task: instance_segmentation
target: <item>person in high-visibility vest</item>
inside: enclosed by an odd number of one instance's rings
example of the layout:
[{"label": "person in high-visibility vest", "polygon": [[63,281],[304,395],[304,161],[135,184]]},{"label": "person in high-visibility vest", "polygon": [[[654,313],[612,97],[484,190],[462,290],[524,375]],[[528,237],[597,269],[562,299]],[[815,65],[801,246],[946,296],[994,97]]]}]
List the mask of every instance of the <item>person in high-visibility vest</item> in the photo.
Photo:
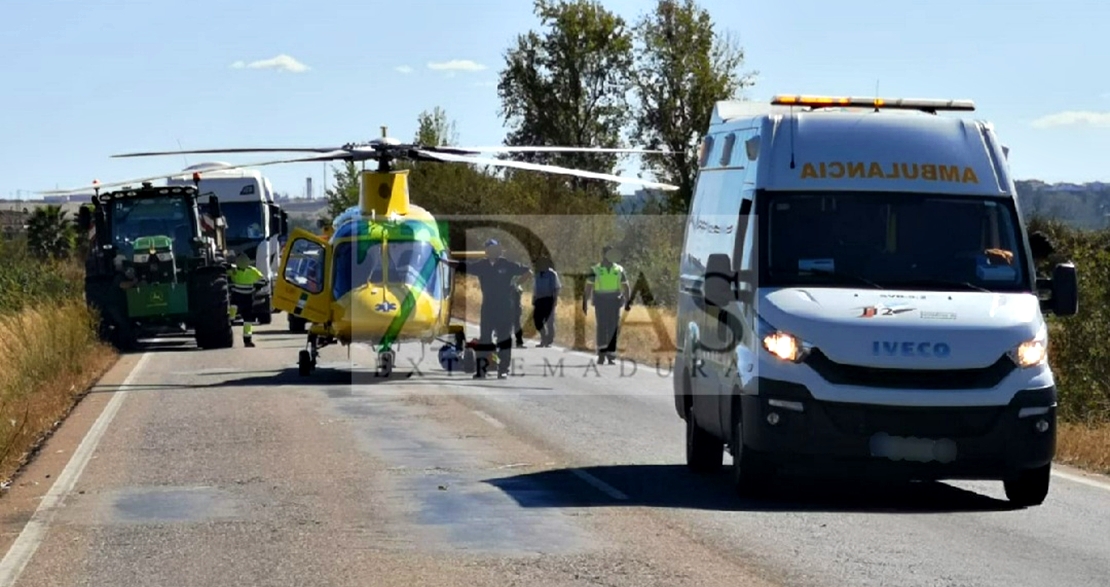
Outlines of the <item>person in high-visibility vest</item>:
[{"label": "person in high-visibility vest", "polygon": [[623,304],[626,313],[631,308],[631,289],[624,268],[610,259],[611,246],[605,246],[602,251],[603,261],[591,267],[592,274],[587,279],[582,305],[583,312],[588,314],[588,301],[592,299],[596,314],[596,339],[598,358],[598,364],[603,364],[607,359],[609,364],[615,364],[615,356],[619,333],[620,309]]},{"label": "person in high-visibility vest", "polygon": [[241,253],[236,260],[236,265],[229,270],[229,287],[231,295],[231,303],[243,320],[243,339],[245,347],[255,347],[252,340],[253,324],[255,318],[253,310],[254,306],[254,293],[266,285],[267,281],[263,273],[251,264],[249,258],[245,253]]}]

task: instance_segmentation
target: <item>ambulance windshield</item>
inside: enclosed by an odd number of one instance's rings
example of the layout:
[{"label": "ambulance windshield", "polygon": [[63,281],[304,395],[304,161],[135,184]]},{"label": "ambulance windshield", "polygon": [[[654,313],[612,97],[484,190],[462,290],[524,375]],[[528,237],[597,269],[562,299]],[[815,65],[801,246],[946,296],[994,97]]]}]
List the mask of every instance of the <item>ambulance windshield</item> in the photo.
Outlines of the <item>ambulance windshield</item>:
[{"label": "ambulance windshield", "polygon": [[761,286],[812,286],[957,291],[985,291],[1013,292],[1030,290],[1016,211],[1009,200],[985,197],[895,193],[792,193],[767,194],[766,207],[761,213]]}]

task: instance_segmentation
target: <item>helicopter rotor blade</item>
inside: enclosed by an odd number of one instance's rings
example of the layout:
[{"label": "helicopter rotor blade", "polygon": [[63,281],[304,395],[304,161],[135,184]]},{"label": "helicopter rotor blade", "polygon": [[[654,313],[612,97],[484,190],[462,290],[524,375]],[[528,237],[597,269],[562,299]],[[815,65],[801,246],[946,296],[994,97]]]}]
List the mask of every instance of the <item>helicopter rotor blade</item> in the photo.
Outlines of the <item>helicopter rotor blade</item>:
[{"label": "helicopter rotor blade", "polygon": [[239,148],[217,149],[184,150],[176,151],[152,152],[142,152],[111,155],[111,158],[121,158],[176,155],[189,154],[210,154],[233,153],[270,152],[296,152],[325,153],[339,150],[333,147],[326,148]]},{"label": "helicopter rotor blade", "polygon": [[[194,172],[178,170],[170,173],[149,176],[108,183],[98,183],[70,189],[41,191],[36,193],[43,195],[67,195],[85,192],[90,192],[96,189],[102,189],[134,185],[140,185],[145,182],[182,178],[191,178]],[[236,169],[291,163],[325,161],[349,157],[352,152],[345,150],[337,150],[314,156],[237,164],[228,164],[222,165],[195,172],[200,174],[202,182],[206,172],[221,171]]]},{"label": "helicopter rotor blade", "polygon": [[677,190],[678,186],[640,179],[556,166],[531,163],[509,160],[472,157],[443,153],[429,152],[417,148],[416,152],[426,157],[443,161],[516,168],[537,171],[562,174],[586,178],[599,179],[620,183],[636,184],[670,191]]},{"label": "helicopter rotor blade", "polygon": [[559,146],[505,146],[471,147],[438,146],[436,147],[420,147],[420,149],[439,153],[459,154],[500,152],[505,153],[519,152],[523,153],[528,152],[570,152],[593,153],[625,153],[648,154],[668,154],[672,151],[664,150],[657,150],[638,148],[575,147]]}]

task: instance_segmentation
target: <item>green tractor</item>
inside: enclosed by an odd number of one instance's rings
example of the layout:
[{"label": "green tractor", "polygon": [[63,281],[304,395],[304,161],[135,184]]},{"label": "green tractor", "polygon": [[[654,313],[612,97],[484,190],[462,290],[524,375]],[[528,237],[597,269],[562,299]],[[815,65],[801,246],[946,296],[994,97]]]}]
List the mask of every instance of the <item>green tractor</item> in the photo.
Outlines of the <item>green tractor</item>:
[{"label": "green tractor", "polygon": [[126,188],[94,196],[92,206],[80,208],[78,223],[90,233],[89,253],[86,259],[85,295],[87,303],[100,314],[100,336],[122,350],[134,349],[140,338],[169,333],[193,332],[198,347],[205,349],[230,348],[234,342],[227,273],[230,268],[225,238],[226,220],[222,217],[217,197],[210,196],[207,214],[201,215],[196,187],[186,186],[156,187],[144,182],[140,189]]}]

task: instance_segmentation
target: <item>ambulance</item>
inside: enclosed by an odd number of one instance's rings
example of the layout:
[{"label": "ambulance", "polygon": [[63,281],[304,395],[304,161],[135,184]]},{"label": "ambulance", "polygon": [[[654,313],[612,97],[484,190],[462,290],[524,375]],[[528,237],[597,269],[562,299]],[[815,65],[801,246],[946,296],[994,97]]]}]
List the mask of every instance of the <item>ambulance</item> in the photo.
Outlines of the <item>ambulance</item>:
[{"label": "ambulance", "polygon": [[731,481],[740,495],[759,495],[788,471],[911,480],[977,479],[1002,481],[1008,500],[1021,506],[1039,505],[1046,498],[1055,449],[1057,392],[1048,359],[1047,314],[1070,317],[1078,312],[1076,271],[1073,263],[1056,264],[1050,277],[1038,276],[1034,263],[1052,252],[1049,241],[1027,234],[1004,148],[989,123],[947,113],[975,110],[972,101],[778,96],[768,103],[717,102],[699,153],[700,170],[688,216],[681,261],[674,388],[675,408],[686,425],[686,464],[696,472],[720,469],[725,451],[732,455]]}]

